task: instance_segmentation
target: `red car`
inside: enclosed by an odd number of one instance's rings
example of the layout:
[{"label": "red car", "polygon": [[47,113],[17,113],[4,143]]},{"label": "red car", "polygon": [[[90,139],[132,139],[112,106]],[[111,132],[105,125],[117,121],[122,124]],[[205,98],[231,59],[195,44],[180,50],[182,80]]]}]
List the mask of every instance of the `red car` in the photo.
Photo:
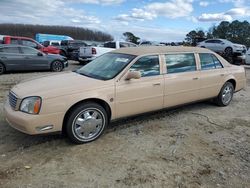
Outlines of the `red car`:
[{"label": "red car", "polygon": [[41,44],[31,38],[26,37],[14,36],[4,36],[3,39],[3,44],[14,44],[27,46],[35,48],[41,51],[41,52],[53,54],[60,54],[60,49],[56,48],[58,47],[51,46],[45,47]]}]

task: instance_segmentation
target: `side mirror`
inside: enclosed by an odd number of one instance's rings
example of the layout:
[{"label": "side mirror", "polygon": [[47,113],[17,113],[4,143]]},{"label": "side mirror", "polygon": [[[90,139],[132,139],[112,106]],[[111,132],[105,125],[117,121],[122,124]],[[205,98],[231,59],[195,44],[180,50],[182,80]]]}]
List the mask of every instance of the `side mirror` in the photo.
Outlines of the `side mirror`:
[{"label": "side mirror", "polygon": [[43,56],[43,53],[42,52],[38,52],[37,55],[38,56]]},{"label": "side mirror", "polygon": [[128,73],[126,77],[126,80],[136,79],[140,79],[141,77],[141,73],[138,71],[132,71]]}]

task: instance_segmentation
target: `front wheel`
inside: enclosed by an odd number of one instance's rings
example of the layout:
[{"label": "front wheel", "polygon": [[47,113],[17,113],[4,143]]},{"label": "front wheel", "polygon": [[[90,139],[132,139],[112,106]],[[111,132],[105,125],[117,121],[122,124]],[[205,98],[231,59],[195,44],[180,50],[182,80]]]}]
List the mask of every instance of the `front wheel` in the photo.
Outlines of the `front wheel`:
[{"label": "front wheel", "polygon": [[234,91],[234,87],[232,83],[230,82],[226,82],[221,89],[220,93],[219,94],[215,100],[216,104],[219,106],[228,106],[230,103],[233,97]]},{"label": "front wheel", "polygon": [[66,131],[69,138],[72,142],[79,144],[90,142],[97,139],[104,131],[108,123],[108,118],[107,113],[103,107],[96,103],[88,102],[89,103],[81,104],[75,107],[69,115],[66,122]]},{"label": "front wheel", "polygon": [[64,67],[62,62],[60,61],[54,61],[53,63],[52,61],[51,67],[51,71],[56,72],[61,72],[62,71]]}]

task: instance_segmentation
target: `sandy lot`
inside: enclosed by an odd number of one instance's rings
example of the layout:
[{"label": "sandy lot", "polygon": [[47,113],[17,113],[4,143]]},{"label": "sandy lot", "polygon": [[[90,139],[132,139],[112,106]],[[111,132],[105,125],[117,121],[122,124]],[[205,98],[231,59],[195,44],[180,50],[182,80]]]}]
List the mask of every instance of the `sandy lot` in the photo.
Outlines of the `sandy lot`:
[{"label": "sandy lot", "polygon": [[[224,108],[218,107],[209,102],[203,102],[182,107],[177,109],[158,112],[113,123],[99,140],[85,145],[73,145],[65,138],[59,135],[41,136],[28,136],[13,129],[5,122],[2,109],[5,98],[10,87],[22,80],[40,75],[51,74],[50,72],[8,74],[0,76],[0,187],[108,187],[225,187],[250,187],[250,69],[247,69],[248,82],[246,90],[236,93],[230,106]],[[76,63],[72,62],[68,70],[79,67]]]}]

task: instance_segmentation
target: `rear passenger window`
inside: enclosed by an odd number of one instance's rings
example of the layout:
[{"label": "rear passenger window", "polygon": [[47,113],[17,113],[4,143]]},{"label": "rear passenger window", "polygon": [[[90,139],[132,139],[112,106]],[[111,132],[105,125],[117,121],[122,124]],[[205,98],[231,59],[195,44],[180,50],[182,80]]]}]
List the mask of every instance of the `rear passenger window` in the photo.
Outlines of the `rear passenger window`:
[{"label": "rear passenger window", "polygon": [[196,69],[196,64],[195,57],[193,53],[188,53],[184,54],[169,54],[165,56],[166,58],[166,62],[167,72],[168,74],[175,73],[188,72],[197,70]]},{"label": "rear passenger window", "polygon": [[130,71],[139,71],[141,72],[141,76],[144,77],[159,75],[160,73],[159,59],[158,55],[153,55],[155,56],[148,56],[140,58],[139,60],[130,67]]},{"label": "rear passenger window", "polygon": [[202,53],[200,54],[199,54],[201,66],[201,70],[207,70],[219,68],[222,68],[222,66],[220,62],[217,58],[217,57],[212,54],[206,53]]},{"label": "rear passenger window", "polygon": [[7,53],[20,53],[18,47],[4,47],[2,50],[2,52]]}]

